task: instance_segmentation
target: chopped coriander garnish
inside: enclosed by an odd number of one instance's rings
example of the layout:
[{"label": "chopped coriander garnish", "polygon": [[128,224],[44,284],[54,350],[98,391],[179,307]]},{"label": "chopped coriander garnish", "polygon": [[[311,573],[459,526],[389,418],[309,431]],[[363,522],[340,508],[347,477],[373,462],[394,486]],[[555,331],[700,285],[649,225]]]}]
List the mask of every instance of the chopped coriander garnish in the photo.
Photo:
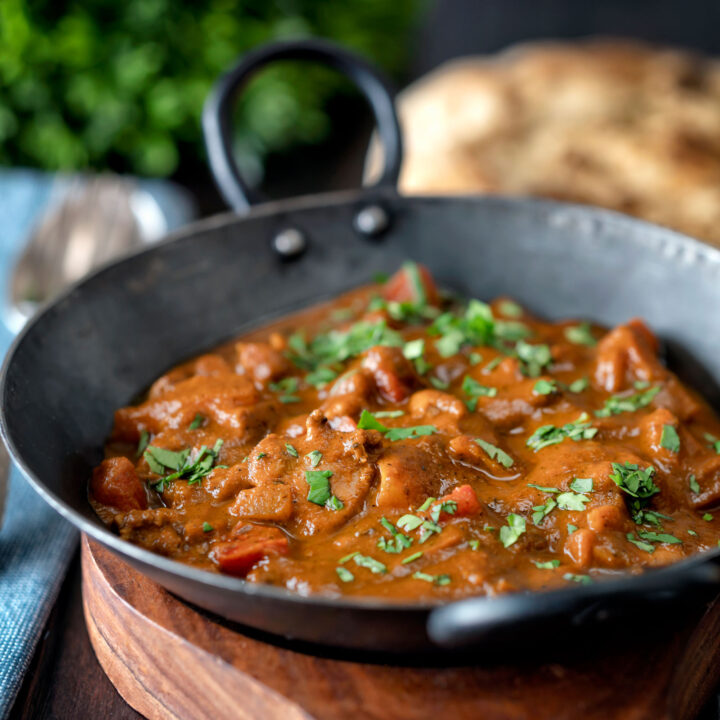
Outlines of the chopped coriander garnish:
[{"label": "chopped coriander garnish", "polygon": [[500,530],[500,540],[506,548],[515,543],[526,530],[526,522],[525,517],[512,513],[507,516],[507,525],[502,526]]},{"label": "chopped coriander garnish", "polygon": [[701,489],[694,474],[689,475],[689,486],[691,491],[695,494],[701,493]]},{"label": "chopped coriander garnish", "polygon": [[489,397],[495,397],[497,394],[497,388],[483,385],[466,374],[462,384],[462,389],[465,394],[472,398],[482,397],[480,396]]},{"label": "chopped coriander garnish", "polygon": [[637,465],[627,462],[623,464],[612,463],[612,472],[610,477],[621,490],[635,498],[646,499],[651,497],[661,491],[652,480],[656,470],[653,466],[649,466],[643,470]]},{"label": "chopped coriander garnish", "polygon": [[300,397],[293,395],[278,395],[278,401],[284,404],[289,404],[293,403],[300,402]]},{"label": "chopped coriander garnish", "polygon": [[574,491],[578,493],[587,493],[593,491],[593,478],[575,478],[570,484],[570,488]]},{"label": "chopped coriander garnish", "polygon": [[691,529],[688,529],[687,531],[689,535],[693,536],[697,536],[698,535],[697,532]]},{"label": "chopped coriander garnish", "polygon": [[305,471],[305,477],[306,481],[310,487],[307,497],[308,501],[318,505],[323,506],[330,500],[331,495],[329,479],[333,476],[333,472],[328,470],[323,471],[313,470]]},{"label": "chopped coriander garnish", "polygon": [[146,430],[142,430],[140,436],[137,448],[135,457],[138,458],[141,456],[148,446],[150,437],[150,433]]},{"label": "chopped coriander garnish", "polygon": [[429,379],[431,385],[435,388],[441,390],[445,390],[449,388],[450,384],[448,381],[443,380],[436,376],[430,376]]},{"label": "chopped coriander garnish", "polygon": [[315,370],[308,373],[305,378],[305,381],[309,384],[319,388],[324,386],[338,377],[338,373],[326,366],[320,366]]},{"label": "chopped coriander garnish", "polygon": [[382,563],[369,556],[365,556],[360,554],[355,554],[353,557],[355,563],[359,566],[370,570],[374,574],[383,574],[387,572],[387,567]]},{"label": "chopped coriander garnish", "polygon": [[545,425],[537,429],[528,439],[526,444],[536,452],[550,445],[559,443],[566,439],[570,439],[576,442],[585,439],[591,439],[597,434],[598,429],[591,426],[586,413],[582,413],[576,421],[568,423],[561,427],[553,425]]},{"label": "chopped coriander garnish", "polygon": [[469,360],[471,365],[474,366],[478,365],[482,360],[482,355],[479,353],[475,352],[471,352],[469,356]]},{"label": "chopped coriander garnish", "polygon": [[389,428],[378,421],[371,413],[364,409],[362,412],[357,428],[362,429],[374,429],[383,433],[388,440],[393,441],[412,439],[433,434],[437,432],[437,428],[432,425],[425,425],[409,427]]},{"label": "chopped coriander garnish", "polygon": [[532,520],[534,525],[539,526],[546,516],[557,506],[557,502],[552,498],[542,505],[533,506]]},{"label": "chopped coriander garnish", "polygon": [[495,530],[495,527],[488,524],[486,524],[483,526],[483,530],[487,532],[491,532]]},{"label": "chopped coriander garnish", "polygon": [[[184,479],[190,484],[200,483],[204,477],[211,472],[216,461],[223,443],[223,439],[218,439],[212,449],[203,444],[198,451],[187,449],[180,451],[174,451],[150,445],[144,451],[143,455],[153,473],[162,476],[160,480],[152,484],[153,488],[160,492],[164,491],[166,485],[177,479]],[[174,471],[169,474],[164,474],[169,470]]]},{"label": "chopped coriander garnish", "polygon": [[476,551],[479,549],[479,540],[475,539],[472,539],[468,541],[469,547],[470,545],[471,550]]},{"label": "chopped coriander garnish", "polygon": [[581,393],[589,387],[589,380],[587,377],[583,377],[576,380],[569,384],[568,390],[573,393]]},{"label": "chopped coriander garnish", "polygon": [[421,526],[425,520],[417,515],[407,514],[401,517],[397,522],[397,526],[406,532],[410,532],[416,529]]},{"label": "chopped coriander garnish", "polygon": [[415,572],[412,576],[413,578],[431,583],[438,585],[446,585],[450,583],[451,579],[449,575],[445,574],[434,576],[426,573],[420,572]]},{"label": "chopped coriander garnish", "polygon": [[202,529],[204,533],[210,532],[214,529],[212,525],[209,522],[205,521],[204,523],[203,521]]},{"label": "chopped coriander garnish", "polygon": [[572,343],[581,345],[592,346],[596,345],[597,342],[593,336],[589,323],[585,322],[578,325],[565,328],[564,335]]},{"label": "chopped coriander garnish", "polygon": [[720,454],[720,440],[713,435],[709,433],[705,433],[704,438],[708,442],[709,446],[714,450],[716,454]]},{"label": "chopped coriander garnish", "polygon": [[203,423],[205,419],[201,413],[197,413],[192,421],[188,427],[189,430],[194,430],[200,427]]},{"label": "chopped coriander garnish", "polygon": [[422,544],[426,542],[432,535],[432,534],[439,533],[443,530],[439,525],[431,520],[424,520],[420,527],[419,543]]},{"label": "chopped coriander garnish", "polygon": [[285,447],[285,448],[289,455],[296,458],[298,457],[298,452],[296,448],[291,444],[286,442]]},{"label": "chopped coriander garnish", "polygon": [[342,582],[352,582],[354,579],[354,575],[347,568],[339,566],[340,567],[336,567],[336,572]]},{"label": "chopped coriander garnish", "polygon": [[629,395],[614,395],[606,400],[604,406],[601,410],[595,411],[596,417],[607,417],[620,414],[627,412],[633,412],[650,404],[660,390],[661,386],[656,386],[644,391]]},{"label": "chopped coriander garnish", "polygon": [[380,538],[377,544],[379,548],[389,553],[399,553],[412,545],[412,539],[397,530],[387,518],[382,517],[380,522],[383,527],[391,533],[392,537],[389,541],[384,537]]},{"label": "chopped coriander garnish", "polygon": [[557,496],[557,504],[560,509],[571,511],[584,511],[586,503],[588,503],[589,499],[586,495],[573,492],[563,492]]},{"label": "chopped coriander garnish", "polygon": [[640,549],[645,551],[649,553],[653,553],[655,549],[655,546],[648,542],[641,540],[637,539],[633,533],[627,533],[626,537],[628,541],[635,545]]},{"label": "chopped coriander garnish", "polygon": [[558,388],[557,381],[553,380],[540,379],[536,383],[533,388],[533,393],[540,395],[547,395],[552,394],[558,392]]},{"label": "chopped coriander garnish", "polygon": [[395,418],[400,417],[404,415],[404,410],[396,410],[376,411],[373,415],[377,418]]},{"label": "chopped coriander garnish", "polygon": [[480,371],[484,374],[489,374],[499,366],[503,359],[500,355],[492,360]]},{"label": "chopped coriander garnish", "polygon": [[500,448],[490,443],[479,438],[476,438],[475,441],[486,453],[490,458],[497,461],[505,468],[510,468],[514,463],[513,458]]},{"label": "chopped coriander garnish", "polygon": [[259,460],[267,456],[267,453],[263,452],[261,452],[257,454],[256,459]]},{"label": "chopped coriander garnish", "polygon": [[403,355],[409,360],[414,360],[422,357],[425,350],[425,339],[417,339],[406,343],[403,348]]},{"label": "chopped coriander garnish", "polygon": [[322,459],[322,453],[317,450],[313,450],[305,455],[310,461],[311,467],[316,468]]},{"label": "chopped coriander garnish", "polygon": [[546,561],[533,561],[535,565],[538,569],[552,569],[556,568],[560,565],[560,561],[556,559]]},{"label": "chopped coriander garnish", "polygon": [[509,300],[504,300],[499,303],[499,310],[504,316],[516,319],[522,316],[524,311],[523,311],[522,307],[513,301]]},{"label": "chopped coriander garnish", "polygon": [[545,344],[530,344],[521,339],[515,347],[515,351],[519,360],[521,361],[521,368],[524,374],[530,377],[535,377],[539,376],[544,368],[552,363],[552,357],[550,347]]},{"label": "chopped coriander garnish", "polygon": [[432,504],[432,503],[436,501],[436,498],[430,497],[428,497],[422,504],[418,509],[419,512],[423,512],[429,509],[429,508]]},{"label": "chopped coriander garnish", "polygon": [[341,565],[345,564],[347,562],[354,557],[360,553],[357,551],[350,553],[343,557],[337,562]]},{"label": "chopped coriander garnish", "polygon": [[333,494],[325,504],[325,507],[330,510],[336,511],[344,509],[344,503],[338,498]]},{"label": "chopped coriander garnish", "polygon": [[438,523],[441,513],[444,512],[450,515],[454,515],[457,511],[458,503],[453,500],[449,500],[433,505],[430,515],[432,521]]},{"label": "chopped coriander garnish", "polygon": [[418,559],[423,555],[423,551],[418,551],[408,556],[401,561],[401,564],[408,564]]},{"label": "chopped coriander garnish", "polygon": [[559,493],[562,491],[558,488],[545,486],[541,486],[533,483],[527,483],[528,487],[531,487],[543,492],[548,493]]},{"label": "chopped coriander garnish", "polygon": [[660,445],[664,448],[675,454],[679,452],[681,444],[676,428],[670,424],[664,424],[662,431]]},{"label": "chopped coriander garnish", "polygon": [[671,544],[679,544],[683,542],[673,535],[666,533],[657,533],[652,531],[638,530],[638,535],[645,540],[653,542],[657,542]]},{"label": "chopped coriander garnish", "polygon": [[567,526],[567,531],[569,535],[575,532],[578,528],[578,527],[572,524],[568,523]]},{"label": "chopped coriander garnish", "polygon": [[286,377],[277,382],[273,382],[269,383],[269,387],[272,392],[293,394],[298,390],[299,380],[297,377]]},{"label": "chopped coriander garnish", "polygon": [[563,575],[563,579],[581,584],[588,585],[593,583],[592,579],[588,575],[567,573]]},{"label": "chopped coriander garnish", "polygon": [[713,520],[713,515],[709,513],[705,513],[702,517],[703,520],[708,522]]}]

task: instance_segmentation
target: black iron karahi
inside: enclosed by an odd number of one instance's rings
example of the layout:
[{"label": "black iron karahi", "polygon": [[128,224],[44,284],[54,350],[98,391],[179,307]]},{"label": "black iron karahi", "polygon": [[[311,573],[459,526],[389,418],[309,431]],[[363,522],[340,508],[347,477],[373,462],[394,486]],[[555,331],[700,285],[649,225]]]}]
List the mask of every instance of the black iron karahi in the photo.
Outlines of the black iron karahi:
[{"label": "black iron karahi", "polygon": [[[678,233],[606,211],[542,200],[496,197],[400,197],[394,189],[401,165],[401,139],[391,97],[383,79],[363,61],[325,42],[278,43],[250,54],[219,81],[205,108],[204,126],[211,165],[222,192],[235,211],[198,222],[162,242],[102,268],[63,294],[27,325],[6,356],[2,376],[0,421],[4,438],[15,461],[37,492],[70,522],[177,595],[224,618],[288,638],[337,647],[400,653],[472,646],[481,652],[521,635],[527,644],[557,637],[569,629],[598,628],[652,608],[665,609],[720,588],[719,552],[705,553],[660,570],[560,591],[470,599],[445,605],[397,604],[377,600],[313,597],[192,568],[122,540],[103,525],[87,501],[87,479],[101,458],[115,409],[130,402],[159,375],[178,362],[272,319],[333,297],[410,258],[429,266],[441,285],[477,298],[511,295],[538,314],[551,318],[576,316],[611,325],[642,315],[664,340],[668,365],[720,409],[720,251]],[[234,95],[252,72],[273,59],[322,60],[354,78],[373,108],[385,154],[385,167],[377,184],[361,190],[257,204],[259,198],[246,187],[231,157],[229,116]]]}]

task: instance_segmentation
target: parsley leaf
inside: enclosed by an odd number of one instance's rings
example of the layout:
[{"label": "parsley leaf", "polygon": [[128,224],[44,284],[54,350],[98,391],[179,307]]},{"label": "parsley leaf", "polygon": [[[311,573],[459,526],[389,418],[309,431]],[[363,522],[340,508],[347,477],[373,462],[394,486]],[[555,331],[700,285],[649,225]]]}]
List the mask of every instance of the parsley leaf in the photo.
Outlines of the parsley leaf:
[{"label": "parsley leaf", "polygon": [[560,561],[556,559],[542,562],[540,561],[533,561],[535,565],[538,569],[552,569],[556,568],[560,565]]},{"label": "parsley leaf", "polygon": [[522,372],[529,377],[535,377],[539,376],[544,368],[552,363],[551,351],[549,346],[545,344],[530,344],[520,339],[515,348],[515,352],[521,363]]},{"label": "parsley leaf", "polygon": [[540,395],[547,395],[559,392],[558,389],[557,381],[553,380],[549,380],[541,379],[536,382],[533,389],[533,393]]},{"label": "parsley leaf", "polygon": [[407,532],[413,531],[422,525],[424,521],[424,518],[411,514],[407,514],[400,517],[396,524],[399,527]]},{"label": "parsley leaf", "polygon": [[318,505],[323,506],[330,500],[331,496],[329,479],[333,476],[333,472],[328,470],[323,471],[313,470],[305,471],[305,477],[306,481],[310,487],[307,497],[308,501]]},{"label": "parsley leaf", "polygon": [[714,450],[716,454],[720,454],[720,440],[713,435],[709,433],[705,433],[704,438],[708,442],[709,446]]},{"label": "parsley leaf", "polygon": [[635,537],[634,533],[627,533],[626,537],[628,541],[635,545],[640,549],[645,551],[649,553],[654,553],[655,547],[651,543],[640,540]]},{"label": "parsley leaf", "polygon": [[212,525],[209,522],[205,521],[202,526],[202,529],[204,533],[210,532],[214,529]]},{"label": "parsley leaf", "polygon": [[142,430],[140,436],[137,448],[135,457],[138,458],[141,456],[146,449],[149,443],[150,437],[150,433],[146,430]]},{"label": "parsley leaf", "polygon": [[567,573],[563,575],[563,579],[581,584],[586,585],[592,584],[592,579],[587,575],[579,574]]},{"label": "parsley leaf", "polygon": [[[178,479],[185,479],[188,484],[200,483],[205,476],[211,472],[216,461],[223,443],[223,439],[218,439],[212,449],[204,445],[198,450],[185,449],[177,452],[149,445],[143,454],[152,472],[163,477],[151,485],[156,491],[163,492],[167,484]],[[167,470],[174,471],[166,475]]]},{"label": "parsley leaf", "polygon": [[205,418],[201,413],[197,413],[192,421],[188,427],[189,430],[193,430],[197,429],[203,425]]},{"label": "parsley leaf", "polygon": [[422,436],[427,436],[438,432],[436,427],[432,425],[424,425],[409,427],[403,427],[389,428],[378,421],[371,413],[364,409],[361,414],[357,427],[360,429],[374,429],[384,434],[388,440],[393,441],[411,439],[415,439]]},{"label": "parsley leaf", "polygon": [[652,466],[648,466],[645,470],[640,469],[638,465],[627,462],[622,465],[616,463],[612,463],[612,472],[610,477],[621,490],[635,498],[644,499],[648,499],[661,491],[652,480],[656,469]]},{"label": "parsley leaf", "polygon": [[559,488],[542,486],[532,483],[527,483],[528,487],[531,487],[546,493],[560,493],[561,491]]},{"label": "parsley leaf", "polygon": [[525,517],[512,513],[507,516],[507,525],[501,526],[499,538],[502,543],[506,548],[515,543],[526,530],[526,522]]},{"label": "parsley leaf", "polygon": [[347,568],[343,567],[336,567],[336,572],[340,580],[345,583],[354,581],[354,575]]},{"label": "parsley leaf", "polygon": [[353,557],[355,563],[359,566],[370,570],[374,574],[383,574],[387,572],[387,567],[382,563],[369,556],[359,554],[355,554]]},{"label": "parsley leaf", "polygon": [[308,373],[305,378],[305,381],[309,384],[319,388],[323,387],[334,380],[338,377],[338,373],[326,366],[320,366],[315,370]]},{"label": "parsley leaf", "polygon": [[561,427],[553,425],[546,425],[538,428],[528,440],[526,444],[536,452],[550,445],[559,443],[567,438],[577,442],[583,439],[591,439],[597,434],[598,429],[591,426],[586,413],[583,413],[576,421],[568,423]]},{"label": "parsley leaf", "polygon": [[564,333],[566,338],[572,343],[591,347],[596,345],[597,341],[592,334],[590,323],[583,322],[575,326],[566,327]]},{"label": "parsley leaf", "polygon": [[670,424],[664,424],[662,431],[660,445],[664,448],[675,454],[679,452],[681,445],[679,436],[675,427]]},{"label": "parsley leaf", "polygon": [[694,474],[689,475],[689,486],[691,491],[695,494],[701,493],[701,489],[698,483]]},{"label": "parsley leaf", "polygon": [[570,488],[574,491],[578,493],[587,493],[593,491],[593,478],[575,478],[570,484]]},{"label": "parsley leaf", "polygon": [[539,527],[543,520],[558,504],[553,498],[547,500],[545,504],[536,506],[533,506],[532,522]]},{"label": "parsley leaf", "polygon": [[660,390],[661,386],[656,386],[644,391],[629,395],[614,395],[606,400],[604,406],[601,410],[595,411],[596,417],[608,417],[612,415],[617,415],[626,412],[633,412],[650,404]]},{"label": "parsley leaf", "polygon": [[316,468],[322,459],[322,454],[319,450],[314,450],[308,453],[304,456],[310,460],[311,467]]},{"label": "parsley leaf", "polygon": [[672,544],[680,544],[683,542],[673,535],[666,533],[658,533],[651,531],[638,530],[638,535],[645,540],[653,542]]},{"label": "parsley leaf", "polygon": [[589,379],[585,376],[574,381],[568,385],[568,390],[573,393],[581,393],[589,387]]},{"label": "parsley leaf", "polygon": [[589,499],[586,495],[573,492],[565,492],[557,495],[557,503],[559,508],[563,510],[574,511],[585,511],[585,504],[589,502]]},{"label": "parsley leaf", "polygon": [[476,437],[474,441],[483,449],[490,458],[497,461],[505,468],[510,468],[514,463],[513,458],[500,448],[486,441]]},{"label": "parsley leaf", "polygon": [[483,385],[466,374],[462,384],[462,390],[469,398],[486,397],[495,397],[497,394],[497,388]]},{"label": "parsley leaf", "polygon": [[423,552],[421,551],[416,551],[418,552],[413,553],[405,558],[401,561],[401,564],[408,564],[418,559],[423,556]]},{"label": "parsley leaf", "polygon": [[445,585],[450,584],[451,580],[450,576],[446,574],[442,574],[435,576],[425,573],[417,571],[411,576],[415,579],[421,580],[438,585]]},{"label": "parsley leaf", "polygon": [[515,302],[510,300],[504,300],[499,303],[499,311],[505,316],[511,318],[516,319],[522,316],[524,312],[521,306]]},{"label": "parsley leaf", "polygon": [[289,455],[296,458],[298,457],[298,452],[296,448],[291,444],[289,443],[285,443],[285,448]]},{"label": "parsley leaf", "polygon": [[391,522],[384,517],[379,521],[383,527],[391,533],[392,537],[389,541],[384,537],[380,538],[377,544],[379,548],[389,553],[399,553],[412,545],[412,539],[402,533],[393,526]]}]

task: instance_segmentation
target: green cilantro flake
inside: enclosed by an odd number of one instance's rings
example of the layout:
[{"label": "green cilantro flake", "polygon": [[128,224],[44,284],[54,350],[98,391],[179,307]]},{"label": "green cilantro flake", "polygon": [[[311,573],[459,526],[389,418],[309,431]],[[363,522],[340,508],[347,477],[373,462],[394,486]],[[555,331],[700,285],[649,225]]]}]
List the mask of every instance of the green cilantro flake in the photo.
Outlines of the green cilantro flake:
[{"label": "green cilantro flake", "polygon": [[577,531],[578,527],[572,524],[568,523],[567,525],[567,529],[568,535],[569,535]]},{"label": "green cilantro flake", "polygon": [[298,457],[298,452],[296,448],[291,444],[286,442],[285,447],[285,448],[289,455],[296,458]]},{"label": "green cilantro flake", "polygon": [[527,486],[534,488],[542,492],[549,493],[559,493],[562,491],[558,488],[545,486],[541,486],[533,483],[527,483]]},{"label": "green cilantro flake", "polygon": [[336,567],[336,572],[340,580],[345,583],[354,581],[354,575],[347,568],[339,566],[340,567]]},{"label": "green cilantro flake", "polygon": [[401,564],[408,564],[418,559],[423,556],[423,552],[422,551],[418,551],[408,556],[401,561]]},{"label": "green cilantro flake", "polygon": [[590,323],[584,322],[578,325],[565,328],[564,334],[568,341],[572,343],[591,347],[596,345],[597,341],[592,334]]},{"label": "green cilantro flake", "polygon": [[511,318],[516,319],[522,316],[524,312],[521,306],[515,302],[510,300],[503,300],[498,305],[500,312],[505,316]]},{"label": "green cilantro flake", "polygon": [[709,513],[705,513],[702,517],[703,520],[708,522],[713,520],[713,515]]},{"label": "green cilantro flake", "polygon": [[561,427],[553,425],[545,425],[537,429],[528,439],[526,444],[536,452],[551,445],[559,443],[566,439],[570,439],[576,442],[585,439],[591,439],[597,434],[598,429],[591,426],[586,413],[582,413],[576,421],[568,423]]},{"label": "green cilantro flake", "polygon": [[353,557],[355,563],[359,566],[370,570],[374,574],[383,574],[387,572],[387,567],[382,563],[369,556],[359,554],[355,554]]},{"label": "green cilantro flake", "polygon": [[557,495],[557,504],[560,509],[571,511],[584,511],[586,503],[588,503],[589,499],[586,495],[573,492],[565,492]]},{"label": "green cilantro flake", "polygon": [[655,549],[655,546],[648,542],[641,540],[637,539],[633,533],[627,533],[626,537],[628,541],[635,545],[640,549],[645,551],[649,553],[653,553]]},{"label": "green cilantro flake", "polygon": [[540,395],[549,395],[558,392],[558,386],[557,381],[553,380],[540,379],[536,383],[533,388],[533,393]]},{"label": "green cilantro flake", "polygon": [[406,532],[410,532],[416,529],[422,525],[425,520],[417,515],[407,514],[397,520],[397,526]]},{"label": "green cilantro flake", "polygon": [[483,449],[490,458],[497,461],[505,468],[510,468],[514,463],[513,458],[500,448],[477,437],[474,441]]},{"label": "green cilantro flake", "polygon": [[404,410],[394,410],[378,411],[374,413],[375,418],[395,418],[400,417],[404,415]]},{"label": "green cilantro flake", "polygon": [[140,436],[137,448],[135,457],[138,458],[142,455],[148,446],[150,438],[150,433],[146,430],[142,430]]},{"label": "green cilantro flake", "polygon": [[546,561],[533,561],[535,565],[538,569],[554,569],[560,566],[560,561],[556,559]]},{"label": "green cilantro flake", "polygon": [[213,527],[209,522],[205,521],[202,526],[202,529],[204,533],[206,533],[210,532],[214,529]]},{"label": "green cilantro flake", "polygon": [[695,494],[701,493],[701,489],[694,474],[689,475],[689,486],[691,491]]},{"label": "green cilantro flake", "polygon": [[526,530],[526,522],[525,517],[512,513],[507,516],[507,525],[502,526],[500,530],[500,540],[504,547],[508,547],[515,543]]},{"label": "green cilantro flake", "polygon": [[315,370],[308,373],[305,378],[305,381],[309,384],[319,388],[323,387],[334,380],[338,377],[338,373],[326,366],[320,366]]},{"label": "green cilantro flake", "polygon": [[629,395],[614,395],[606,400],[604,406],[601,410],[595,411],[596,417],[609,417],[612,415],[618,415],[627,412],[633,412],[649,405],[653,400],[660,390],[661,386],[656,386],[644,391]]},{"label": "green cilantro flake", "polygon": [[205,418],[201,413],[197,413],[192,421],[188,427],[189,430],[193,430],[197,429],[203,425]]},{"label": "green cilantro flake", "polygon": [[578,493],[587,493],[593,491],[593,478],[575,478],[570,484],[570,488],[574,491]]},{"label": "green cilantro flake", "polygon": [[585,585],[589,585],[593,582],[591,578],[587,575],[579,574],[567,573],[563,575],[563,579],[577,583]]},{"label": "green cilantro flake", "polygon": [[323,471],[313,470],[309,470],[305,472],[305,479],[309,486],[309,491],[307,497],[308,501],[324,507],[331,497],[330,484],[329,480],[332,476],[334,472],[327,470]]},{"label": "green cilantro flake", "polygon": [[421,426],[389,428],[381,423],[367,410],[363,410],[358,425],[358,429],[374,429],[384,434],[388,440],[394,441],[418,438],[422,436],[427,436],[438,432],[436,427],[431,425],[421,425]]},{"label": "green cilantro flake", "polygon": [[570,383],[568,387],[568,390],[573,393],[580,393],[586,390],[589,386],[589,380],[587,377],[583,377],[576,380]]},{"label": "green cilantro flake", "polygon": [[720,454],[720,440],[713,435],[709,433],[705,433],[704,438],[708,442],[709,446],[714,450],[716,454]]},{"label": "green cilantro flake", "polygon": [[304,456],[310,460],[311,467],[316,468],[322,460],[322,454],[319,450],[314,450],[308,453]]},{"label": "green cilantro flake", "polygon": [[675,454],[679,452],[681,445],[679,436],[675,427],[670,424],[664,424],[662,431],[660,445],[664,448]]}]

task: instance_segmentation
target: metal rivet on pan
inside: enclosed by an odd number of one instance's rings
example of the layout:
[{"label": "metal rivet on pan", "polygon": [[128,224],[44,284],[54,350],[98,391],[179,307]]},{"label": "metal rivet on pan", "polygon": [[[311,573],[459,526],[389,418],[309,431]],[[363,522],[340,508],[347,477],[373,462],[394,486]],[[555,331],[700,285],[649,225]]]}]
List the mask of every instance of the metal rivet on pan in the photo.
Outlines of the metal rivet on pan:
[{"label": "metal rivet on pan", "polygon": [[272,243],[275,250],[284,258],[291,258],[297,256],[305,250],[307,243],[307,239],[304,233],[297,228],[289,227],[278,232],[273,239]]},{"label": "metal rivet on pan", "polygon": [[377,237],[387,230],[391,221],[388,212],[380,205],[373,204],[362,208],[356,215],[354,219],[354,224],[357,231],[362,234],[369,237]]}]

